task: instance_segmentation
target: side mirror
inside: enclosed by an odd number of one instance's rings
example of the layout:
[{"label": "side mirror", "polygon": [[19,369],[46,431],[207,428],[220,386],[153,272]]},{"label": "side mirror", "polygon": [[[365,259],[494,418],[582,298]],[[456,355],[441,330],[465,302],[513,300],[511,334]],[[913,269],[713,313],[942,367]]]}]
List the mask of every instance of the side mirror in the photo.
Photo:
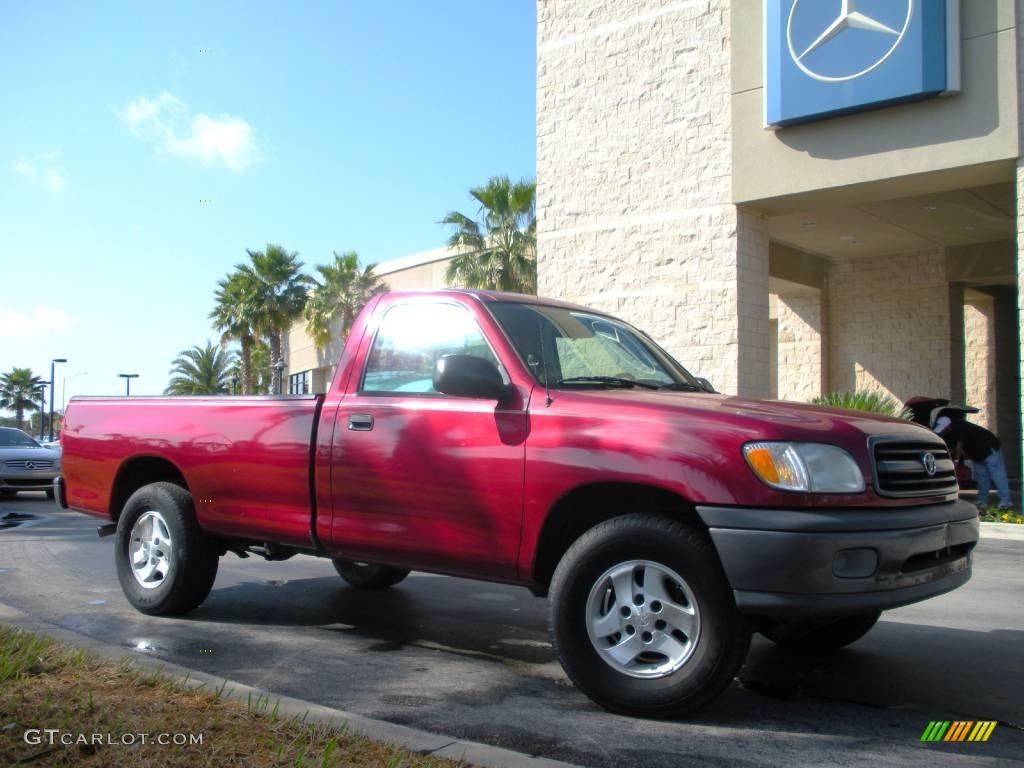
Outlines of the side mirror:
[{"label": "side mirror", "polygon": [[713,386],[707,378],[701,377],[697,377],[696,381],[706,392],[711,393],[717,393]]},{"label": "side mirror", "polygon": [[458,354],[451,354],[443,357],[436,362],[433,375],[433,388],[440,393],[455,396],[499,400],[505,397],[507,388],[498,369],[492,362],[477,356]]}]

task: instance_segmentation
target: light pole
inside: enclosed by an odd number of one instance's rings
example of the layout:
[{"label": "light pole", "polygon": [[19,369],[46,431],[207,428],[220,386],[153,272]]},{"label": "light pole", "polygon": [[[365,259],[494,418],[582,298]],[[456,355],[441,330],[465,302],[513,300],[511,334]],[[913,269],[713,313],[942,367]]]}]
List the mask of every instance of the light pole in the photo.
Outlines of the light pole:
[{"label": "light pole", "polygon": [[45,385],[39,387],[37,393],[39,397],[39,411],[40,415],[39,436],[40,441],[43,441],[45,437],[44,431],[45,423]]},{"label": "light pole", "polygon": [[283,394],[283,371],[286,366],[282,358],[278,357],[274,364],[274,366],[276,373],[276,394]]},{"label": "light pole", "polygon": [[54,402],[55,398],[54,383],[55,363],[66,363],[68,359],[62,358],[56,358],[51,360],[50,393],[50,404],[49,419],[50,423],[49,428],[49,440],[52,442],[54,438],[53,429]]},{"label": "light pole", "polygon": [[69,380],[81,375],[87,375],[89,372],[78,372],[69,377],[65,377],[62,382],[62,414],[66,407],[66,402],[67,398],[66,393],[66,382]]},{"label": "light pole", "polygon": [[119,373],[118,376],[125,379],[126,385],[126,396],[130,396],[130,383],[131,379],[139,377],[139,374],[129,373]]}]

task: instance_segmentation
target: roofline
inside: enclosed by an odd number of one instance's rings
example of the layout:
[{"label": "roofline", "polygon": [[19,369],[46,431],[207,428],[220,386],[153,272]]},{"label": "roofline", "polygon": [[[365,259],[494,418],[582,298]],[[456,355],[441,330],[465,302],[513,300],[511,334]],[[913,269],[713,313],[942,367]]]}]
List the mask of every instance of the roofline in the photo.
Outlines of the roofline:
[{"label": "roofline", "polygon": [[378,276],[382,277],[413,268],[451,259],[460,253],[460,249],[455,249],[445,246],[415,253],[387,261],[377,267],[374,271]]}]

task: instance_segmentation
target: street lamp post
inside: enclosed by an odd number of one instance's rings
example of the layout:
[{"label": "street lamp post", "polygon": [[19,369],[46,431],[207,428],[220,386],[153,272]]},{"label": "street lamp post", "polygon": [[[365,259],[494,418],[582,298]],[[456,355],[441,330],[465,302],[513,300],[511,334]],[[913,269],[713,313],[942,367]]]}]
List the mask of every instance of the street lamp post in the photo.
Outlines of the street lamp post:
[{"label": "street lamp post", "polygon": [[55,396],[54,387],[54,382],[55,364],[60,363],[66,363],[68,359],[62,358],[56,358],[51,360],[50,393],[50,402],[49,419],[50,423],[49,428],[49,440],[52,442],[54,438],[53,427],[54,405]]},{"label": "street lamp post", "polygon": [[283,394],[283,371],[286,366],[284,360],[280,357],[278,357],[274,364],[274,366],[276,373],[276,394]]},{"label": "street lamp post", "polygon": [[129,373],[119,373],[118,376],[125,379],[126,385],[126,396],[130,396],[130,383],[131,379],[140,377],[139,374]]},{"label": "street lamp post", "polygon": [[39,411],[40,415],[39,436],[40,441],[43,441],[45,437],[44,431],[45,425],[45,384],[36,391],[39,397]]},{"label": "street lamp post", "polygon": [[81,375],[87,375],[89,372],[78,372],[69,377],[65,377],[62,382],[62,414],[66,407],[66,402],[67,398],[66,389],[66,385],[67,381]]}]

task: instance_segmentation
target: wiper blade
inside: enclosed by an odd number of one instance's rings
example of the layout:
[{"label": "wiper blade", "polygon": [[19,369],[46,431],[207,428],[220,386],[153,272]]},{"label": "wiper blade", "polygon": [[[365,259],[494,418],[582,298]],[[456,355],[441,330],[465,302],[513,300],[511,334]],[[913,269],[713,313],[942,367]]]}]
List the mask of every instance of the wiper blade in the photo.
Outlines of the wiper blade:
[{"label": "wiper blade", "polygon": [[675,382],[670,384],[666,384],[659,387],[660,390],[677,391],[706,392],[706,390],[700,387],[684,382]]},{"label": "wiper blade", "polygon": [[615,387],[628,388],[641,387],[646,389],[657,390],[660,386],[632,379],[604,376],[578,376],[559,380],[554,386],[577,383],[586,384],[597,384]]}]

